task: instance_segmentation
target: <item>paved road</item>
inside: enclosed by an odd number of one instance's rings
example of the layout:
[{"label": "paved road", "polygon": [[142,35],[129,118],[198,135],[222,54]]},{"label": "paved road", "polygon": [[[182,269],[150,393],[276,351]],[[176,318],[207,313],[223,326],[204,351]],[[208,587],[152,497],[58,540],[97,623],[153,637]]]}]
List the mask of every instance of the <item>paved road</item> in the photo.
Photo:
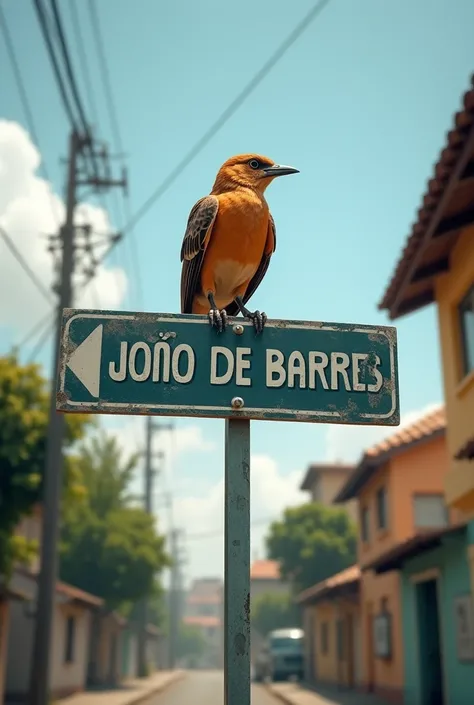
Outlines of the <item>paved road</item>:
[{"label": "paved road", "polygon": [[[164,692],[147,701],[146,705],[223,705],[224,701],[223,690],[223,673],[219,671],[192,671],[187,673],[184,679],[172,685]],[[280,705],[280,702],[273,697],[260,685],[252,685],[252,705]]]}]

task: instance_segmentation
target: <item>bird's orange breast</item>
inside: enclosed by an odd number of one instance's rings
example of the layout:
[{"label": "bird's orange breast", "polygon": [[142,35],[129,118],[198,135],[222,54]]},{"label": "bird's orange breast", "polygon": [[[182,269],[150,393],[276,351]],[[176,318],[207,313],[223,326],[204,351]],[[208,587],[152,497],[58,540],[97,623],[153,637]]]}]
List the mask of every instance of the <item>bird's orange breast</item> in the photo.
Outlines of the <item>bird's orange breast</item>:
[{"label": "bird's orange breast", "polygon": [[269,210],[265,201],[256,194],[236,191],[219,195],[219,209],[205,254],[201,274],[201,282],[203,294],[210,290],[215,293],[217,305],[223,307],[232,301],[236,295],[242,295],[257,270],[263,255],[268,232]]}]

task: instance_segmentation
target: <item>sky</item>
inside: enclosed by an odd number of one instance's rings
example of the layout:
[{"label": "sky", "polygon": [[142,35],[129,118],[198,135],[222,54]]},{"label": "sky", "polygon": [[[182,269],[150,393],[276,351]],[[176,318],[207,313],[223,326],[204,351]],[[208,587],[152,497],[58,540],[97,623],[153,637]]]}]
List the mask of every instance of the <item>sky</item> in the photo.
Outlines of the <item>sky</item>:
[{"label": "sky", "polygon": [[[474,4],[468,0],[442,0],[389,3],[378,0],[332,0],[207,146],[183,167],[176,180],[140,221],[99,271],[95,281],[76,302],[79,307],[179,312],[179,253],[189,211],[198,198],[209,193],[218,167],[232,154],[257,152],[300,169],[300,174],[275,181],[266,193],[277,228],[278,246],[267,275],[251,303],[271,317],[387,325],[387,316],[376,309],[407,237],[433,167],[474,68]],[[215,1],[160,3],[154,1],[96,0],[130,180],[131,212],[135,212],[170,173],[315,3],[267,0],[224,3]],[[38,141],[30,134],[14,74],[0,34],[0,221],[41,281],[49,287],[54,273],[45,235],[54,233],[64,213],[63,199],[68,126],[31,2],[0,0],[11,34],[34,117]],[[174,433],[157,433],[156,446],[167,451],[167,459],[155,481],[155,507],[161,527],[167,528],[162,492],[173,490],[175,522],[185,530],[186,578],[223,574],[223,421],[177,419]],[[252,425],[252,556],[264,557],[264,538],[270,521],[278,518],[285,507],[307,500],[298,488],[308,464],[318,461],[356,461],[365,448],[388,434],[386,429],[254,421]],[[431,307],[397,321],[401,412],[405,423],[443,400],[436,311]],[[102,139],[114,143],[87,2],[60,2],[87,114]],[[50,309],[0,240],[0,355],[19,343]],[[103,202],[83,193],[76,220],[93,224],[99,234],[119,229],[125,221],[112,195]],[[131,452],[144,443],[144,419],[112,417],[102,423]],[[39,333],[20,346],[21,360],[36,359],[50,376],[52,341],[37,346]],[[92,76],[92,101],[87,90],[75,30],[79,26]],[[139,467],[135,485],[142,483]]]}]

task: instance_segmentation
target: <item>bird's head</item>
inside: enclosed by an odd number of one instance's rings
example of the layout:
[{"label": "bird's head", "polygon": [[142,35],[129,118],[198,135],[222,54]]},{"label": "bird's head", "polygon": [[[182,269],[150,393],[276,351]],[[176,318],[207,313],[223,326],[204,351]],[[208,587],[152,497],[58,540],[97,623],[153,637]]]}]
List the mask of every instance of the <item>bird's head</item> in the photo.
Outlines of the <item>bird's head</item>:
[{"label": "bird's head", "polygon": [[262,193],[274,178],[285,175],[299,173],[299,171],[293,167],[276,164],[272,159],[256,154],[243,154],[232,157],[225,162],[218,172],[214,186],[213,192],[217,192],[223,190],[240,186],[254,189]]}]

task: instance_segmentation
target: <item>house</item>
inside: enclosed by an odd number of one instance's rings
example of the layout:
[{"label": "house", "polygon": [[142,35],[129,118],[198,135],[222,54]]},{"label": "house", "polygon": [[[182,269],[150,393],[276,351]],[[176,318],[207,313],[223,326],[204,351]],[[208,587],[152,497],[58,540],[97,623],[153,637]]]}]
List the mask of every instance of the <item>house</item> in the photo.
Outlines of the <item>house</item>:
[{"label": "house", "polygon": [[[97,597],[62,582],[57,582],[54,607],[51,670],[51,693],[54,698],[65,697],[71,694],[85,689],[88,663],[88,650],[92,616],[102,607],[102,600]],[[37,575],[19,568],[15,572],[11,581],[12,589],[26,592],[34,596],[31,603],[17,602],[10,604],[10,630],[5,681],[6,698],[13,702],[26,702],[28,694],[34,630],[34,615],[37,587]]]},{"label": "house", "polygon": [[[457,525],[442,528],[409,539],[376,559],[370,566],[376,574],[382,576],[397,570],[400,576],[402,611],[402,650],[404,658],[405,691],[405,705],[417,705],[424,702],[433,705],[471,705],[474,701],[474,611],[471,598],[469,566],[466,558],[467,528],[464,522]],[[388,633],[392,627],[389,619],[380,625]]]},{"label": "house", "polygon": [[[135,678],[139,676],[138,663],[138,633],[139,625],[129,622],[122,633],[121,646],[121,667],[120,671],[123,679]],[[146,657],[148,668],[150,672],[163,668],[166,655],[163,652],[163,636],[159,629],[149,623],[146,628]]]},{"label": "house", "polygon": [[[276,561],[265,559],[259,559],[252,562],[250,570],[250,596],[251,608],[257,598],[266,593],[290,594],[290,585],[281,579],[279,563]],[[251,623],[251,660],[254,662],[266,636],[265,634],[260,634]]]},{"label": "house", "polygon": [[[304,478],[300,486],[301,490],[309,492],[312,502],[317,502],[328,506],[333,504],[334,499],[354,468],[353,465],[338,463],[313,463],[308,468]],[[350,517],[355,521],[357,520],[357,500],[351,500],[345,506]]]},{"label": "house", "polygon": [[208,668],[219,668],[222,664],[223,625],[222,618],[222,603],[223,587],[222,580],[214,578],[201,578],[194,581],[188,593],[185,604],[184,624],[195,627],[199,629],[206,643],[206,653],[199,665]]},{"label": "house", "polygon": [[[371,691],[396,703],[403,702],[404,680],[401,591],[400,577],[397,570],[378,575],[369,567],[377,558],[418,533],[444,528],[459,520],[459,513],[447,510],[443,493],[444,479],[448,466],[445,413],[441,406],[410,425],[403,427],[380,443],[366,451],[335,499],[336,502],[345,502],[357,496],[359,503],[358,563],[361,570],[360,593],[360,605],[362,660],[362,685],[364,690]],[[387,615],[390,615],[391,630],[388,639],[379,639],[378,632]]]},{"label": "house", "polygon": [[8,649],[9,645],[8,641],[10,629],[10,611],[12,602],[17,601],[24,603],[31,600],[31,596],[23,592],[2,585],[0,588],[0,705],[2,705],[4,701],[6,670],[6,665],[8,654]]},{"label": "house", "polygon": [[359,566],[355,565],[301,592],[295,601],[303,607],[303,617],[305,628],[305,677],[307,681],[330,684],[343,688],[356,688],[362,685],[362,669],[360,645],[361,634],[360,613],[360,590],[361,576]]},{"label": "house", "polygon": [[[446,503],[463,511],[467,517],[474,518],[474,75],[470,87],[464,95],[461,110],[455,115],[453,127],[448,134],[406,245],[379,306],[394,320],[434,303],[437,309],[442,361],[447,419],[448,471],[445,477]],[[474,527],[471,523],[467,531],[472,591],[474,595]]]},{"label": "house", "polygon": [[127,621],[117,613],[103,608],[95,611],[92,617],[88,643],[87,685],[94,688],[100,686],[116,686],[122,678],[122,633],[127,625]]}]

